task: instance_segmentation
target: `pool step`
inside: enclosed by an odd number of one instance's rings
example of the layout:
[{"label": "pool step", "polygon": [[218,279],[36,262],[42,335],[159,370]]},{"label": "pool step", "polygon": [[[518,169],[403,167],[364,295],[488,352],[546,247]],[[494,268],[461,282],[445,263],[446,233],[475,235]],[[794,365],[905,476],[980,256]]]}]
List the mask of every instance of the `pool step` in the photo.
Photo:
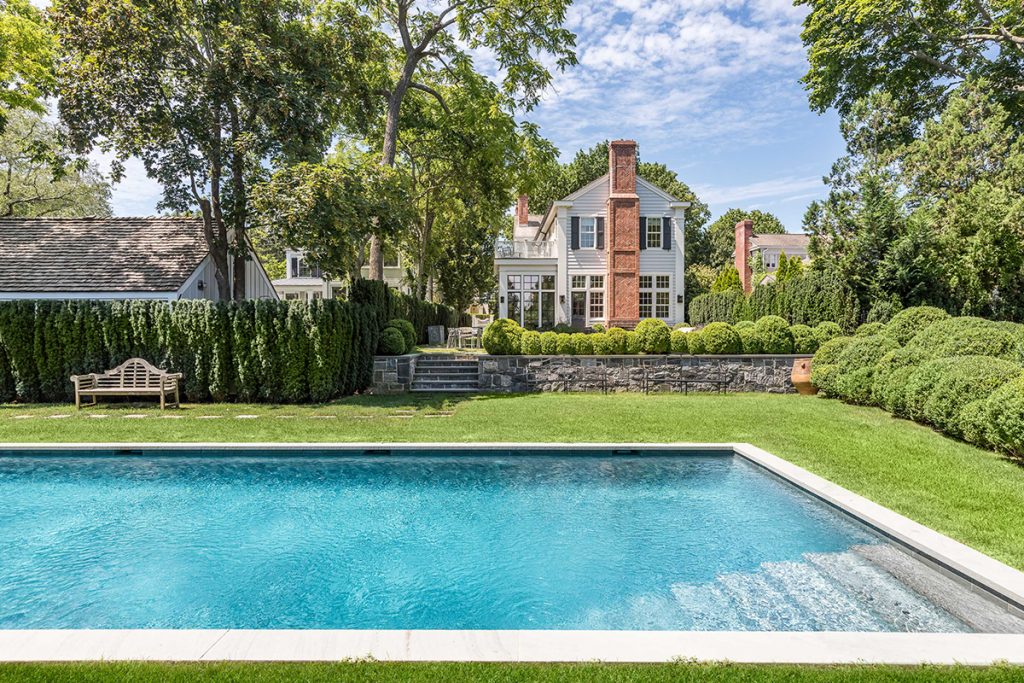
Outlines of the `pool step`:
[{"label": "pool step", "polygon": [[442,355],[420,356],[417,360],[411,388],[411,392],[452,393],[466,393],[479,391],[479,380],[480,364],[478,359],[464,355]]}]

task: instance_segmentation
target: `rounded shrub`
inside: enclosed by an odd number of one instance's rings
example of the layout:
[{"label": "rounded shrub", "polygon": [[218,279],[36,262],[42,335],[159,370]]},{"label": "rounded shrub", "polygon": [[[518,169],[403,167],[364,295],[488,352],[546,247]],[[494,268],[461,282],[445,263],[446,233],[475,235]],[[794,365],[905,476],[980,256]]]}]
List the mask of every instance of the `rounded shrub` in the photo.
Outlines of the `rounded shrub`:
[{"label": "rounded shrub", "polygon": [[406,341],[401,331],[394,327],[385,327],[379,336],[377,352],[382,355],[401,355],[405,353],[406,349]]},{"label": "rounded shrub", "polygon": [[417,342],[417,336],[415,328],[412,323],[407,320],[397,318],[390,320],[385,327],[392,327],[398,329],[402,334],[405,340],[405,346],[406,352],[412,351],[415,347]]},{"label": "rounded shrub", "polygon": [[939,308],[928,306],[906,308],[894,315],[886,326],[886,335],[892,338],[900,345],[906,345],[917,333],[938,321],[948,318],[949,314]]},{"label": "rounded shrub", "polygon": [[706,353],[706,351],[703,340],[703,334],[699,331],[686,332],[686,340],[690,355],[701,355]]},{"label": "rounded shrub", "polygon": [[[872,402],[893,414],[902,417],[909,417],[906,402],[906,388],[911,375],[917,370],[916,366],[898,366],[888,367],[879,365],[876,369],[872,385]],[[882,371],[881,367],[886,367],[886,371]]]},{"label": "rounded shrub", "polygon": [[636,331],[627,331],[625,334],[625,354],[633,355],[643,353],[643,348],[641,342],[640,337]]},{"label": "rounded shrub", "polygon": [[755,327],[755,323],[750,320],[743,320],[736,322],[732,327],[738,332],[744,329],[752,329]]},{"label": "rounded shrub", "polygon": [[687,341],[687,333],[680,330],[673,330],[670,336],[670,349],[673,354],[689,354],[689,347]]},{"label": "rounded shrub", "polygon": [[898,313],[902,310],[902,305],[897,301],[889,299],[880,299],[872,304],[867,316],[867,323],[877,322],[882,323],[887,323]]},{"label": "rounded shrub", "polygon": [[820,364],[812,362],[811,378],[812,384],[817,388],[822,395],[835,398],[839,397],[838,380],[841,374],[837,365],[833,364]]},{"label": "rounded shrub", "polygon": [[624,329],[617,327],[612,327],[607,330],[606,334],[608,338],[608,342],[611,349],[609,352],[612,355],[621,355],[626,353],[626,344],[627,334]]},{"label": "rounded shrub", "polygon": [[572,335],[568,333],[558,333],[556,343],[556,351],[558,355],[574,355],[575,351],[575,345],[572,339]]},{"label": "rounded shrub", "polygon": [[607,333],[599,332],[590,335],[594,355],[611,355],[614,353],[613,349],[613,345]]},{"label": "rounded shrub", "polygon": [[557,347],[558,335],[552,331],[549,331],[541,333],[541,353],[544,355],[556,355],[558,352]]},{"label": "rounded shrub", "polygon": [[760,341],[753,324],[744,327],[734,326],[741,339],[742,352],[745,354],[758,354],[762,353]]},{"label": "rounded shrub", "polygon": [[890,338],[880,335],[853,337],[839,355],[837,363],[843,371],[848,372],[864,369],[874,370],[875,365],[889,352],[898,349],[897,344]]},{"label": "rounded shrub", "polygon": [[823,343],[819,347],[813,358],[813,365],[825,365],[837,363],[840,356],[847,346],[853,341],[853,337],[837,337],[833,339]]},{"label": "rounded shrub", "polygon": [[957,357],[946,367],[923,405],[923,417],[934,426],[955,436],[964,436],[961,412],[970,402],[987,397],[1004,384],[1022,375],[1024,368],[1015,363],[1001,359],[978,356]]},{"label": "rounded shrub", "polygon": [[594,355],[594,350],[593,343],[590,335],[582,333],[575,333],[571,335],[571,340],[575,355]]},{"label": "rounded shrub", "polygon": [[793,337],[793,347],[794,353],[803,354],[814,354],[819,347],[819,343],[813,332],[812,328],[806,325],[798,324],[790,327],[790,331]]},{"label": "rounded shrub", "polygon": [[600,323],[595,323],[592,327],[593,333],[602,333],[606,331],[605,326]]},{"label": "rounded shrub", "polygon": [[1004,385],[991,394],[987,402],[986,427],[986,437],[993,446],[1005,452],[1018,457],[1024,457],[1024,375]]},{"label": "rounded shrub", "polygon": [[755,331],[763,354],[789,354],[793,352],[793,338],[786,320],[778,316],[766,316],[759,319],[755,324]]},{"label": "rounded shrub", "polygon": [[826,321],[818,324],[813,330],[814,335],[818,342],[819,347],[829,341],[838,337],[844,336],[842,328],[837,323]]},{"label": "rounded shrub", "polygon": [[704,349],[704,353],[716,355],[729,354],[737,354],[742,352],[742,341],[739,335],[730,324],[722,322],[713,322],[704,327],[701,333]]},{"label": "rounded shrub", "polygon": [[485,328],[482,339],[483,345],[488,354],[495,355],[519,355],[521,348],[521,339],[523,331],[519,324],[510,319],[505,318],[495,320]]},{"label": "rounded shrub", "polygon": [[869,336],[879,334],[883,332],[885,328],[884,324],[880,322],[867,322],[858,327],[855,332],[855,336]]},{"label": "rounded shrub", "polygon": [[923,359],[931,359],[957,356],[978,355],[1020,362],[1017,335],[1004,324],[973,317],[959,317],[942,319],[922,330],[906,344],[906,348],[917,354]]},{"label": "rounded shrub", "polygon": [[524,355],[540,355],[542,352],[541,333],[534,331],[524,331],[521,336],[521,353]]},{"label": "rounded shrub", "polygon": [[663,320],[655,318],[648,318],[639,322],[635,331],[639,339],[641,352],[653,354],[669,352],[671,330]]},{"label": "rounded shrub", "polygon": [[964,441],[986,448],[991,448],[992,444],[989,435],[989,396],[977,399],[967,404],[959,411],[957,428],[960,436]]},{"label": "rounded shrub", "polygon": [[948,369],[957,363],[956,358],[940,358],[927,361],[914,368],[907,378],[903,393],[903,408],[905,416],[916,421],[925,421],[924,412],[924,407],[936,385],[946,374]]}]

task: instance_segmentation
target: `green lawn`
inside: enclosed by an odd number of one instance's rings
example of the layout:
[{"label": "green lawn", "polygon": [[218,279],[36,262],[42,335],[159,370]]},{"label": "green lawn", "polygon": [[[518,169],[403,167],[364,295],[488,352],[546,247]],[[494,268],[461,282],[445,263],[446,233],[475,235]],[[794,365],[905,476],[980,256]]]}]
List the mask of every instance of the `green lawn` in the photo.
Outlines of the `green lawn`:
[{"label": "green lawn", "polygon": [[859,683],[873,682],[900,683],[942,681],[957,683],[1021,681],[1021,668],[1006,667],[972,668],[954,667],[818,667],[664,664],[656,665],[546,664],[437,663],[427,664],[358,662],[331,664],[180,664],[144,663],[0,665],[0,682],[39,683],[54,681],[75,681],[81,683],[105,683],[115,681],[185,683],[209,681],[236,681],[240,683],[345,682],[382,681],[394,682],[499,683],[573,681],[592,683],[666,682],[681,683],[758,683],[763,681],[801,683]]},{"label": "green lawn", "polygon": [[1024,569],[1024,468],[993,453],[955,441],[914,423],[898,420],[878,409],[850,406],[835,401],[792,395],[741,394],[665,395],[531,394],[450,399],[433,396],[357,397],[322,406],[198,405],[162,412],[151,407],[101,407],[76,412],[71,406],[0,407],[0,441],[446,441],[669,442],[673,441],[750,442],[1014,566]]}]

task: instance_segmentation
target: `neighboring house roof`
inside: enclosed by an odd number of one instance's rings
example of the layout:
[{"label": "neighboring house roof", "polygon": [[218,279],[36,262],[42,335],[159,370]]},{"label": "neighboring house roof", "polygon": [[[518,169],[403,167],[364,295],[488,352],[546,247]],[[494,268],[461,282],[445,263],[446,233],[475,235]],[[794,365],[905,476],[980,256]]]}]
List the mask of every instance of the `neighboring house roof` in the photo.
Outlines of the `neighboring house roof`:
[{"label": "neighboring house roof", "polygon": [[206,257],[208,251],[203,234],[202,220],[197,218],[151,217],[147,218],[60,218],[0,219],[0,291],[15,292],[173,292],[178,290]]},{"label": "neighboring house roof", "polygon": [[784,248],[801,248],[806,250],[809,247],[810,235],[789,233],[785,234],[771,234],[753,235],[751,239],[750,245],[752,249],[759,248],[771,248],[775,247]]}]

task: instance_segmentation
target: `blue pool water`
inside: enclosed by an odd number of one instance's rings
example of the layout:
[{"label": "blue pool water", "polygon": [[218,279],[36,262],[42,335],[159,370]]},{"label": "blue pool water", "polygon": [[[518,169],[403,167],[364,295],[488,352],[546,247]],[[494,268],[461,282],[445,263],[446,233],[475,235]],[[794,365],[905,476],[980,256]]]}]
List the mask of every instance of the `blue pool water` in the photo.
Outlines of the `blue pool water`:
[{"label": "blue pool water", "polygon": [[[881,538],[741,459],[730,455],[498,454],[204,456],[200,454],[115,456],[96,453],[80,455],[0,455],[0,628],[266,628],[872,630],[964,630],[964,625],[913,593],[865,558]],[[889,595],[898,609],[875,603],[869,595]]]}]

